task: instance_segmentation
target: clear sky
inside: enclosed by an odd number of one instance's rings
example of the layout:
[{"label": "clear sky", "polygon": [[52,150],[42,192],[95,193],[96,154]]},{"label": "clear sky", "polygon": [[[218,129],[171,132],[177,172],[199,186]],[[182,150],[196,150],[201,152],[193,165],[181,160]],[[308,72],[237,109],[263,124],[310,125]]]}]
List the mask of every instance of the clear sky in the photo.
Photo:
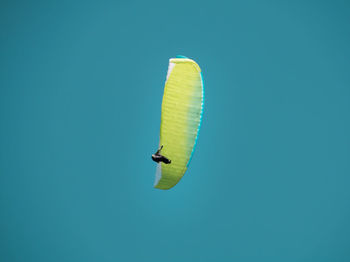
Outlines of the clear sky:
[{"label": "clear sky", "polygon": [[[350,5],[348,1],[120,1],[2,1],[0,5],[0,260],[4,262],[148,261],[187,262],[208,261],[271,262],[350,261],[350,102]],[[196,60],[202,69],[205,84],[206,98],[202,126],[195,153],[188,172],[176,187],[168,191],[153,189],[156,164],[149,157],[158,147],[161,102],[169,58],[184,55]]]}]

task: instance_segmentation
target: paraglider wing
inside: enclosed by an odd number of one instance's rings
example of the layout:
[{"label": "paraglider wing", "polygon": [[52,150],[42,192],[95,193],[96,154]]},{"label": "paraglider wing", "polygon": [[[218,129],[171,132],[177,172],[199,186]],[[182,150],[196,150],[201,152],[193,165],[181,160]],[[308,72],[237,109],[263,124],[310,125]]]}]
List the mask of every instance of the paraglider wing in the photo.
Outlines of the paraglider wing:
[{"label": "paraglider wing", "polygon": [[172,161],[169,165],[161,162],[157,164],[156,177],[154,187],[160,189],[169,189],[176,185],[185,173],[192,157],[197,140],[202,117],[204,97],[204,92],[201,71],[196,62],[185,57],[171,59],[170,58],[162,105],[160,135],[160,146],[163,146],[161,154]]}]

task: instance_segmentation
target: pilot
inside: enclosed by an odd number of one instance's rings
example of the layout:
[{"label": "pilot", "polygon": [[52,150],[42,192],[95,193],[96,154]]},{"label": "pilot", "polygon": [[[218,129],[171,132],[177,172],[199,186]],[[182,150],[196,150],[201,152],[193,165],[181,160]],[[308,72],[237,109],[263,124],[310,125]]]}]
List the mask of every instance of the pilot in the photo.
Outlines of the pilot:
[{"label": "pilot", "polygon": [[162,151],[163,146],[163,144],[157,151],[155,154],[152,154],[152,160],[158,163],[161,162],[165,163],[166,164],[170,164],[171,162],[171,160],[160,154],[161,149]]}]

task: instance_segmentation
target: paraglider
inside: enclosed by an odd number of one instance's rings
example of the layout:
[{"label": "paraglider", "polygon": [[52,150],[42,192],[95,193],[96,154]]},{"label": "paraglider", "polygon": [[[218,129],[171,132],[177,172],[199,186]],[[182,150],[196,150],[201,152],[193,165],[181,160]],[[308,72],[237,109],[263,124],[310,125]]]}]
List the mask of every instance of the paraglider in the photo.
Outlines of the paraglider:
[{"label": "paraglider", "polygon": [[162,162],[166,164],[170,164],[171,162],[171,160],[170,160],[164,156],[160,154],[161,149],[162,151],[163,146],[161,146],[157,151],[156,153],[152,155],[152,160],[158,163],[161,162]]},{"label": "paraglider", "polygon": [[178,183],[185,173],[192,158],[198,137],[202,119],[204,100],[204,89],[201,69],[195,61],[186,57],[179,56],[170,59],[167,73],[161,110],[161,119],[159,148],[156,153],[152,155],[152,159],[157,163],[156,177],[154,187],[160,189],[170,189]]}]

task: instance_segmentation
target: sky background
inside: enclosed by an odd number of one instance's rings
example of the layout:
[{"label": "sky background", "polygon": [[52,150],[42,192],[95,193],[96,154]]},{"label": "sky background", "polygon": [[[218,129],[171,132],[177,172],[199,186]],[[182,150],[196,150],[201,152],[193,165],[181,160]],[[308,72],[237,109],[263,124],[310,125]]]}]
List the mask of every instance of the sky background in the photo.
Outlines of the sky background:
[{"label": "sky background", "polygon": [[[1,1],[0,8],[0,258],[1,262],[152,261],[238,261],[243,262],[350,261],[350,48],[350,5],[348,1],[180,1]],[[195,153],[188,171],[177,186],[168,191],[153,189],[156,164],[150,158],[158,146],[162,96],[169,58],[183,54],[197,61],[203,72],[206,96],[202,126]]]}]

